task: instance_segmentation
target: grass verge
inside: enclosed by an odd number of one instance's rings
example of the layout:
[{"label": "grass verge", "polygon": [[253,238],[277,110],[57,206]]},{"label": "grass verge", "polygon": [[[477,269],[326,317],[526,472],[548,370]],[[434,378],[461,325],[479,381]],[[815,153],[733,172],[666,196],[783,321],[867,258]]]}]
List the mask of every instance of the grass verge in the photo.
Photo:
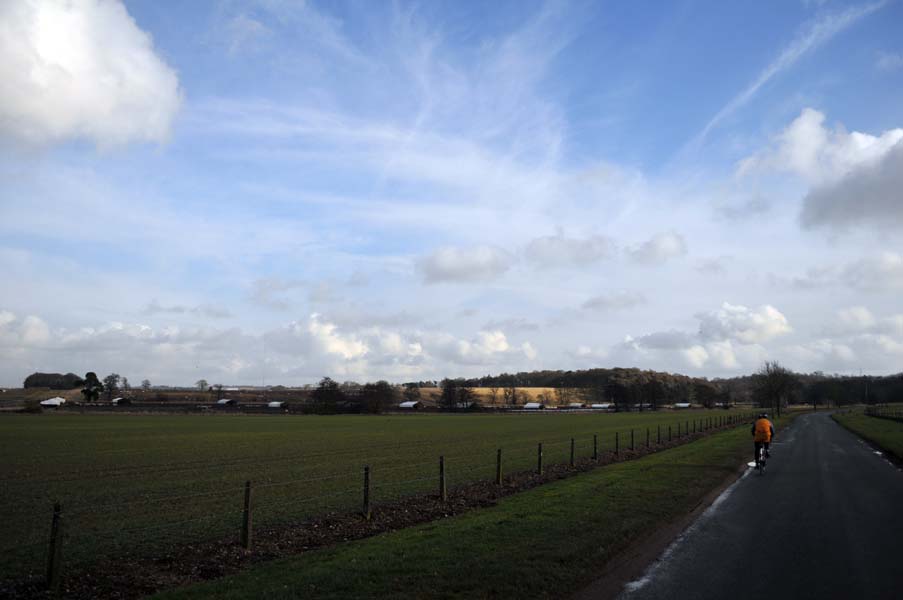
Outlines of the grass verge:
[{"label": "grass verge", "polygon": [[166,592],[155,597],[159,599],[192,598],[346,598],[353,597],[480,598],[551,598],[569,594],[593,580],[607,561],[633,541],[690,511],[707,492],[724,481],[739,465],[749,450],[749,432],[745,426],[629,463],[617,464],[500,500],[497,506],[371,538],[275,561],[223,579]]},{"label": "grass verge", "polygon": [[894,459],[899,462],[903,462],[903,423],[887,419],[867,416],[859,411],[846,414],[833,414],[832,418],[840,424],[859,436],[882,449]]}]

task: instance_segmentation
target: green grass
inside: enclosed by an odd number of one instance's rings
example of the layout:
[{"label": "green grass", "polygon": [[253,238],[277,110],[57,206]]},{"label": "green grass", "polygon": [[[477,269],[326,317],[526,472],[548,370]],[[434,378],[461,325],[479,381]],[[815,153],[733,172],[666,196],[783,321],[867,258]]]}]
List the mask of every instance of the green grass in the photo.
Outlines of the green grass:
[{"label": "green grass", "polygon": [[620,432],[622,448],[627,446],[631,427],[637,430],[637,445],[645,444],[645,427],[651,428],[653,442],[657,426],[677,428],[678,422],[728,414],[724,411],[682,413],[604,414],[336,416],[270,417],[262,416],[6,415],[0,418],[0,509],[6,517],[0,551],[0,578],[16,577],[41,570],[53,501],[62,501],[65,520],[67,566],[89,563],[99,555],[113,555],[126,551],[139,554],[170,543],[237,536],[245,479],[254,481],[255,524],[262,525],[292,522],[330,510],[351,511],[359,507],[363,465],[373,467],[374,502],[434,490],[438,455],[445,454],[450,486],[494,477],[496,448],[503,448],[506,473],[533,468],[537,442],[544,442],[546,464],[568,461],[570,436],[577,439],[577,457],[591,455],[593,433],[599,434],[601,452],[612,449],[615,432]]},{"label": "green grass", "polygon": [[317,598],[321,599],[414,597],[419,598],[557,598],[569,595],[594,579],[602,565],[631,541],[690,511],[706,493],[733,473],[750,449],[749,432],[743,427],[637,460],[616,464],[503,499],[497,506],[468,513],[457,517],[275,561],[224,579],[163,593],[157,600],[212,598]]},{"label": "green grass", "polygon": [[834,414],[833,418],[841,424],[863,438],[878,446],[898,460],[903,461],[903,423],[887,419],[867,416],[860,412],[853,412],[849,414]]}]

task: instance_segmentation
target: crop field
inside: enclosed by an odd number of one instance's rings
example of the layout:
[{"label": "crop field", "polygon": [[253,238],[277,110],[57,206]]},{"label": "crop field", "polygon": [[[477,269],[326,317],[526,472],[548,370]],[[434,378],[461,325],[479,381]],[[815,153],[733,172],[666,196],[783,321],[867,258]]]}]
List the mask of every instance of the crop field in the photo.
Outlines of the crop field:
[{"label": "crop field", "polygon": [[246,481],[253,481],[254,526],[296,522],[329,511],[360,510],[363,466],[370,465],[372,472],[372,499],[374,503],[437,490],[438,456],[445,455],[449,487],[495,477],[497,449],[502,448],[504,472],[527,471],[536,465],[537,444],[543,442],[545,464],[568,462],[573,436],[578,459],[591,456],[594,434],[598,435],[600,453],[612,451],[617,431],[622,449],[629,447],[632,428],[637,446],[646,444],[646,428],[654,445],[660,431],[700,427],[705,420],[726,417],[730,411],[692,411],[684,412],[473,415],[307,416],[162,416],[53,414],[49,415],[6,415],[0,418],[0,451],[4,457],[0,467],[0,508],[5,516],[0,557],[0,579],[11,579],[43,571],[53,503],[62,502],[65,562],[72,567],[124,553],[142,555],[173,544],[238,536]]}]

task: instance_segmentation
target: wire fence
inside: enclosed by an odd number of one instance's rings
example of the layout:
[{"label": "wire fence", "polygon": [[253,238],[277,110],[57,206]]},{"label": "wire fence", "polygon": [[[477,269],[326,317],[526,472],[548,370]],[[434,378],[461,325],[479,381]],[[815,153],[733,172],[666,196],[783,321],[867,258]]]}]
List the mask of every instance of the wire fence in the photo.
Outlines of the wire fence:
[{"label": "wire fence", "polygon": [[[290,457],[305,462],[309,475],[282,480],[270,480],[264,466],[289,459],[288,455],[267,461],[240,460],[214,461],[217,468],[260,467],[261,478],[247,481],[243,486],[227,480],[217,489],[190,492],[191,476],[181,492],[165,494],[158,491],[125,500],[100,503],[89,498],[70,497],[29,510],[21,506],[6,513],[11,526],[0,552],[3,565],[0,580],[42,575],[50,588],[59,584],[61,570],[76,570],[116,556],[152,556],[169,551],[173,545],[212,542],[238,544],[252,551],[253,528],[301,527],[325,513],[358,515],[366,521],[380,505],[419,496],[445,501],[450,490],[465,494],[469,485],[493,483],[501,484],[519,476],[541,476],[546,472],[628,459],[691,441],[702,435],[748,423],[753,413],[731,413],[676,420],[604,434],[582,434],[562,439],[543,440],[537,435],[501,445],[486,439],[466,441],[466,449],[455,445],[450,453],[427,460],[421,451],[418,460],[397,464],[397,456],[382,453],[386,451],[436,449],[425,442],[377,445],[362,452],[368,454],[363,469],[324,473],[318,472],[330,464],[326,461],[310,463],[311,459],[326,458],[328,453]],[[134,469],[109,470],[107,480],[92,472],[82,481],[105,483],[131,477]],[[198,461],[185,461],[166,471],[167,475],[200,474],[187,468],[189,463],[202,472],[207,466]],[[348,449],[346,455],[361,455],[361,449]],[[159,474],[163,469],[154,469],[149,475]],[[69,473],[69,482],[77,473]]]}]

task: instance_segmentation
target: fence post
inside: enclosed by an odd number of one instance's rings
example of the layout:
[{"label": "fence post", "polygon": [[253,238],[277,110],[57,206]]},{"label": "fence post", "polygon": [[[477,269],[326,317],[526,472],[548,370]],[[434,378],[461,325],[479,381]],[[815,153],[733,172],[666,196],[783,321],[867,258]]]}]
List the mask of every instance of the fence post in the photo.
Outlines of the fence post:
[{"label": "fence post", "polygon": [[646,448],[648,449],[650,446],[650,431],[648,427],[646,429]]},{"label": "fence post", "polygon": [[497,451],[496,472],[496,484],[501,486],[502,482],[502,450],[500,447]]},{"label": "fence post", "polygon": [[371,489],[371,475],[370,466],[364,466],[364,479],[363,502],[363,509],[362,513],[365,520],[370,520],[371,516],[370,487]]},{"label": "fence post", "polygon": [[60,575],[62,556],[62,526],[61,503],[55,502],[53,509],[46,577],[46,581],[47,587],[51,592],[58,593],[60,584]]},{"label": "fence post", "polygon": [[440,456],[439,461],[439,494],[441,502],[445,502],[447,498],[446,473],[444,456]]},{"label": "fence post", "polygon": [[615,437],[615,456],[619,455],[619,432],[616,432]]},{"label": "fence post", "polygon": [[633,451],[635,447],[634,438],[635,438],[634,433],[634,429],[631,429],[631,437],[630,450]]},{"label": "fence post", "polygon": [[689,421],[688,419],[685,423],[685,436],[689,436]]},{"label": "fence post", "polygon": [[658,425],[657,428],[657,445],[661,445],[661,425]]},{"label": "fence post", "polygon": [[597,434],[593,434],[593,460],[597,460],[598,458],[598,443]]},{"label": "fence post", "polygon": [[542,475],[543,471],[543,444],[538,442],[537,459],[537,474]]},{"label": "fence post", "polygon": [[672,427],[670,424],[668,427],[668,442],[671,442],[672,440]]},{"label": "fence post", "polygon": [[251,546],[252,533],[251,516],[251,482],[246,480],[244,494],[244,504],[242,516],[242,525],[240,541],[242,547],[246,550],[250,550]]},{"label": "fence post", "polygon": [[569,463],[572,468],[575,464],[575,439],[571,437],[570,444],[570,461]]}]

